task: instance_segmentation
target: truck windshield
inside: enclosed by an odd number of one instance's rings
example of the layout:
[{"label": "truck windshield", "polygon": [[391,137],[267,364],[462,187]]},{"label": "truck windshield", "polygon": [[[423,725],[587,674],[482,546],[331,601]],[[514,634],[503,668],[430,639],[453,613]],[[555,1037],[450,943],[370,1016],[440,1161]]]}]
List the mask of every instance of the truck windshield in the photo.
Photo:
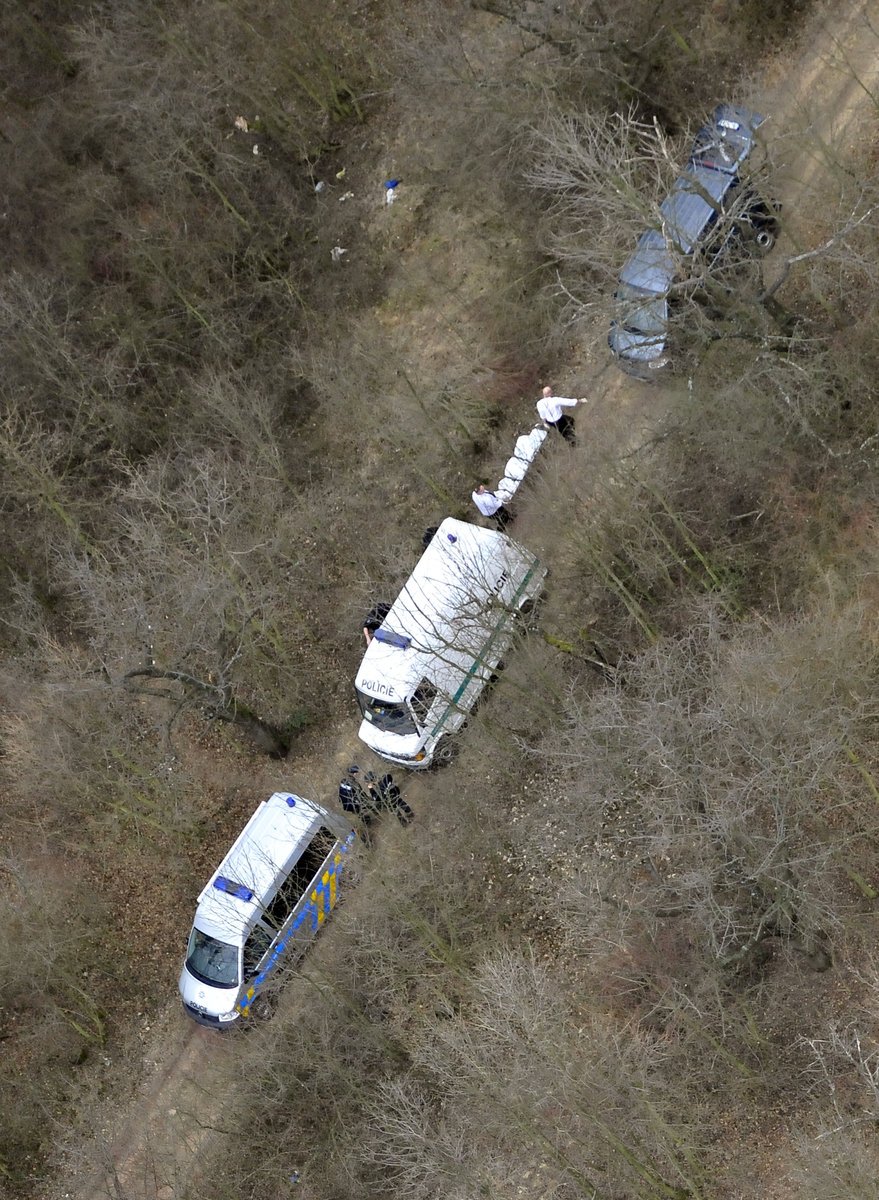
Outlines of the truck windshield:
[{"label": "truck windshield", "polygon": [[202,982],[214,987],[231,988],[238,985],[238,948],[211,937],[193,927],[190,937],[187,954],[186,966],[190,973]]},{"label": "truck windshield", "polygon": [[363,717],[381,731],[403,736],[417,733],[418,731],[413,715],[407,705],[388,701],[369,696],[358,690],[357,695]]}]

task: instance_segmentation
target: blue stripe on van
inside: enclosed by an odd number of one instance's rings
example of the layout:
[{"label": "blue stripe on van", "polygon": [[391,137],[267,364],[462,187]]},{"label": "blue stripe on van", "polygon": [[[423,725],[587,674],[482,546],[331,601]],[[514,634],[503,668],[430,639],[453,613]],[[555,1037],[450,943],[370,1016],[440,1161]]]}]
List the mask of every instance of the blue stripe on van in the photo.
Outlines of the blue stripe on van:
[{"label": "blue stripe on van", "polygon": [[340,845],[332,861],[324,866],[318,881],[282,939],[278,942],[261,971],[254,978],[236,1005],[238,1012],[244,1017],[248,1016],[254,998],[279,963],[288,947],[305,924],[310,921],[310,928],[306,931],[313,936],[335,904],[338,881],[344,866],[343,856],[355,841],[356,835],[352,831]]}]

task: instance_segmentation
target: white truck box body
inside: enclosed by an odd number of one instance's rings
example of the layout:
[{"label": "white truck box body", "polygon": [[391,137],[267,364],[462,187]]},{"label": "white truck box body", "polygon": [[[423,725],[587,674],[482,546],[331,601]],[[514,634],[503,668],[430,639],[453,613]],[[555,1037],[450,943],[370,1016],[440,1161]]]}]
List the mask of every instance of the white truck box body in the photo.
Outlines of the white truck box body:
[{"label": "white truck box body", "polygon": [[429,767],[440,740],[460,728],[511,641],[515,614],[541,595],[546,572],[536,557],[503,533],[449,518],[443,521],[366,650],[355,683],[363,719],[358,734],[368,747],[386,760],[414,769]]}]

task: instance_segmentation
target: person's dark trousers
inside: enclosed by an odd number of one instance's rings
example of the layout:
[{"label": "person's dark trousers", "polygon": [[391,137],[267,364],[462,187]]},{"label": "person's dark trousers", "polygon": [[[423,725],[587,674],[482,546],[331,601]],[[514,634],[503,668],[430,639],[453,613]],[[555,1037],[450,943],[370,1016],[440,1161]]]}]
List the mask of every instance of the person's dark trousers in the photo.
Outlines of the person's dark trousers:
[{"label": "person's dark trousers", "polygon": [[554,422],[554,426],[569,444],[574,445],[576,441],[574,421],[572,417],[566,413],[562,413],[558,420]]},{"label": "person's dark trousers", "polygon": [[359,816],[362,811],[362,799],[359,788],[346,779],[340,783],[338,791],[339,799],[341,806],[345,812]]},{"label": "person's dark trousers", "polygon": [[391,775],[387,774],[378,781],[378,789],[385,807],[394,812],[401,824],[408,824],[414,819],[414,813],[410,806],[404,800],[400,789]]},{"label": "person's dark trousers", "polygon": [[503,505],[495,512],[494,517],[497,527],[500,532],[504,531],[508,525],[513,519],[513,514]]}]

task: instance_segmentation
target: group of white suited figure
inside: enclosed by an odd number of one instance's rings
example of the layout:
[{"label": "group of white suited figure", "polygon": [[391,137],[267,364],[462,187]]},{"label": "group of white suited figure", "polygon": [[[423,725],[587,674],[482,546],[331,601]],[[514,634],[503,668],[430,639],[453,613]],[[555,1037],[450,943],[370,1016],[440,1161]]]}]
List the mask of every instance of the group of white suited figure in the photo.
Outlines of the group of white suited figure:
[{"label": "group of white suited figure", "polygon": [[554,427],[569,444],[575,444],[574,419],[564,410],[586,403],[586,397],[580,399],[554,396],[550,387],[545,385],[535,407],[542,421],[529,432],[517,438],[513,454],[507,462],[501,479],[493,491],[484,484],[479,484],[472,494],[473,503],[483,516],[495,519],[499,529],[503,530],[513,517],[506,506],[512,499],[525,477],[550,429]]}]

